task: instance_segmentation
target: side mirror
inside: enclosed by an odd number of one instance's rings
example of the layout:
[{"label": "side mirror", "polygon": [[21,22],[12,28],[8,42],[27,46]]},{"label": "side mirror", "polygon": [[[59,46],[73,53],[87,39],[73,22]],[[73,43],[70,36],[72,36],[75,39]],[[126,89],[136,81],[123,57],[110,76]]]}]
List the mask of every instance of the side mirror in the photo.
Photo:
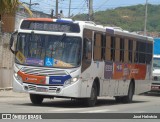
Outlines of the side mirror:
[{"label": "side mirror", "polygon": [[16,31],[11,34],[11,35],[9,48],[13,54],[14,54],[17,52],[12,49],[12,48],[14,40],[14,36],[19,32],[17,31]]}]

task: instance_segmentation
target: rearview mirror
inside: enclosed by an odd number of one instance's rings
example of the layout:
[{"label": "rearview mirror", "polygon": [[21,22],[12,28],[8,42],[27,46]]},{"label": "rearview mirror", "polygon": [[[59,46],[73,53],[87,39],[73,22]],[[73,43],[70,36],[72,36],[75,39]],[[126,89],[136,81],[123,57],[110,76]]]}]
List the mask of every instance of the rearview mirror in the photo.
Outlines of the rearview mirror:
[{"label": "rearview mirror", "polygon": [[14,36],[19,32],[17,31],[16,31],[11,34],[11,35],[9,48],[13,54],[14,54],[17,52],[12,49],[12,48],[14,40]]}]

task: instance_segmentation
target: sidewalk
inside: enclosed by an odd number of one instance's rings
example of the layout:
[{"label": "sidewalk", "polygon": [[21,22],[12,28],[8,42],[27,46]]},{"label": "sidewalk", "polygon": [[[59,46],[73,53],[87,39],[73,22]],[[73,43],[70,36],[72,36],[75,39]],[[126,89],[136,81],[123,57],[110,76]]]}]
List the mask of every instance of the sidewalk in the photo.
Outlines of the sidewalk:
[{"label": "sidewalk", "polygon": [[28,97],[28,94],[24,93],[13,92],[13,90],[11,89],[9,90],[0,90],[0,98],[2,98],[6,97],[4,98],[9,97],[18,97],[19,98],[24,97]]}]

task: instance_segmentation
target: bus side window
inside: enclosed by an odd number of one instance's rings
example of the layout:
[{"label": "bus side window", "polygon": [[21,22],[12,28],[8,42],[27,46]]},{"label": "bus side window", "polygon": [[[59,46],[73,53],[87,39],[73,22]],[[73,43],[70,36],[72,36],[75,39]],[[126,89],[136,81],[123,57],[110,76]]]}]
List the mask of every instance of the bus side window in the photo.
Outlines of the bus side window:
[{"label": "bus side window", "polygon": [[105,53],[106,47],[106,35],[104,34],[100,36],[102,37],[101,41],[102,48],[101,55],[102,59],[105,60],[105,57],[106,53],[105,55],[106,51]]},{"label": "bus side window", "polygon": [[136,56],[136,40],[134,40],[133,43],[133,47],[132,58],[132,62],[135,63],[137,62],[135,62]]},{"label": "bus side window", "polygon": [[103,38],[102,34],[95,33],[94,38],[94,60],[102,61],[101,60],[103,59],[102,50],[102,46]]},{"label": "bus side window", "polygon": [[127,63],[128,63],[128,39],[125,39],[125,53],[124,62]]},{"label": "bus side window", "polygon": [[137,39],[136,44],[136,48],[135,53],[134,62],[137,63],[139,62],[139,41]]},{"label": "bus side window", "polygon": [[111,36],[107,35],[106,36],[106,43],[105,56],[105,60],[108,61],[106,60],[110,61],[111,59]]},{"label": "bus side window", "polygon": [[116,49],[115,52],[115,61],[118,62],[120,61],[120,38],[118,37],[116,37],[116,41],[115,48]]},{"label": "bus side window", "polygon": [[120,38],[120,62],[124,62],[124,39],[122,38]]},{"label": "bus side window", "polygon": [[88,38],[84,38],[84,47],[83,45],[84,48],[83,55],[86,60],[91,60],[92,46],[91,42]]},{"label": "bus side window", "polygon": [[149,64],[151,63],[152,59],[153,48],[153,44],[151,43],[147,43],[146,46],[146,63]]},{"label": "bus side window", "polygon": [[128,58],[130,63],[132,63],[132,60],[133,56],[132,58],[133,46],[133,40],[129,40],[128,44],[129,50],[128,48],[129,52]]},{"label": "bus side window", "polygon": [[82,72],[86,70],[91,64],[92,56],[92,35],[93,31],[88,29],[84,29],[83,36],[83,51],[82,66]]},{"label": "bus side window", "polygon": [[115,43],[115,37],[112,36],[111,39],[111,60],[114,61],[115,61],[115,47],[116,43],[115,45],[116,41]]},{"label": "bus side window", "polygon": [[142,42],[139,42],[139,63],[145,63],[145,55],[146,43]]}]

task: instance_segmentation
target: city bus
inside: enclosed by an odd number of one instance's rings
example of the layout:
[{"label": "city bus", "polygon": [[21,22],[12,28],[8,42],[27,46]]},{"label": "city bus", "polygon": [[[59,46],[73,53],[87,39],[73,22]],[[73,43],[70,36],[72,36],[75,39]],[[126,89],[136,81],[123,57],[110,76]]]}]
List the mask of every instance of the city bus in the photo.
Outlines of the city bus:
[{"label": "city bus", "polygon": [[133,95],[142,93],[151,90],[152,70],[153,39],[149,37],[140,35],[123,30],[119,28],[109,27],[105,27],[101,25],[97,25],[93,22],[87,21],[74,21],[70,19],[33,18],[22,19],[18,30],[12,34],[10,42],[10,49],[15,56],[13,83],[13,90],[17,92],[22,92],[29,93],[31,102],[34,104],[41,104],[44,98],[52,98],[56,97],[61,98],[68,98],[82,100],[88,107],[95,106],[98,97],[102,97],[109,96],[114,97],[117,102],[128,103],[132,102]]}]

